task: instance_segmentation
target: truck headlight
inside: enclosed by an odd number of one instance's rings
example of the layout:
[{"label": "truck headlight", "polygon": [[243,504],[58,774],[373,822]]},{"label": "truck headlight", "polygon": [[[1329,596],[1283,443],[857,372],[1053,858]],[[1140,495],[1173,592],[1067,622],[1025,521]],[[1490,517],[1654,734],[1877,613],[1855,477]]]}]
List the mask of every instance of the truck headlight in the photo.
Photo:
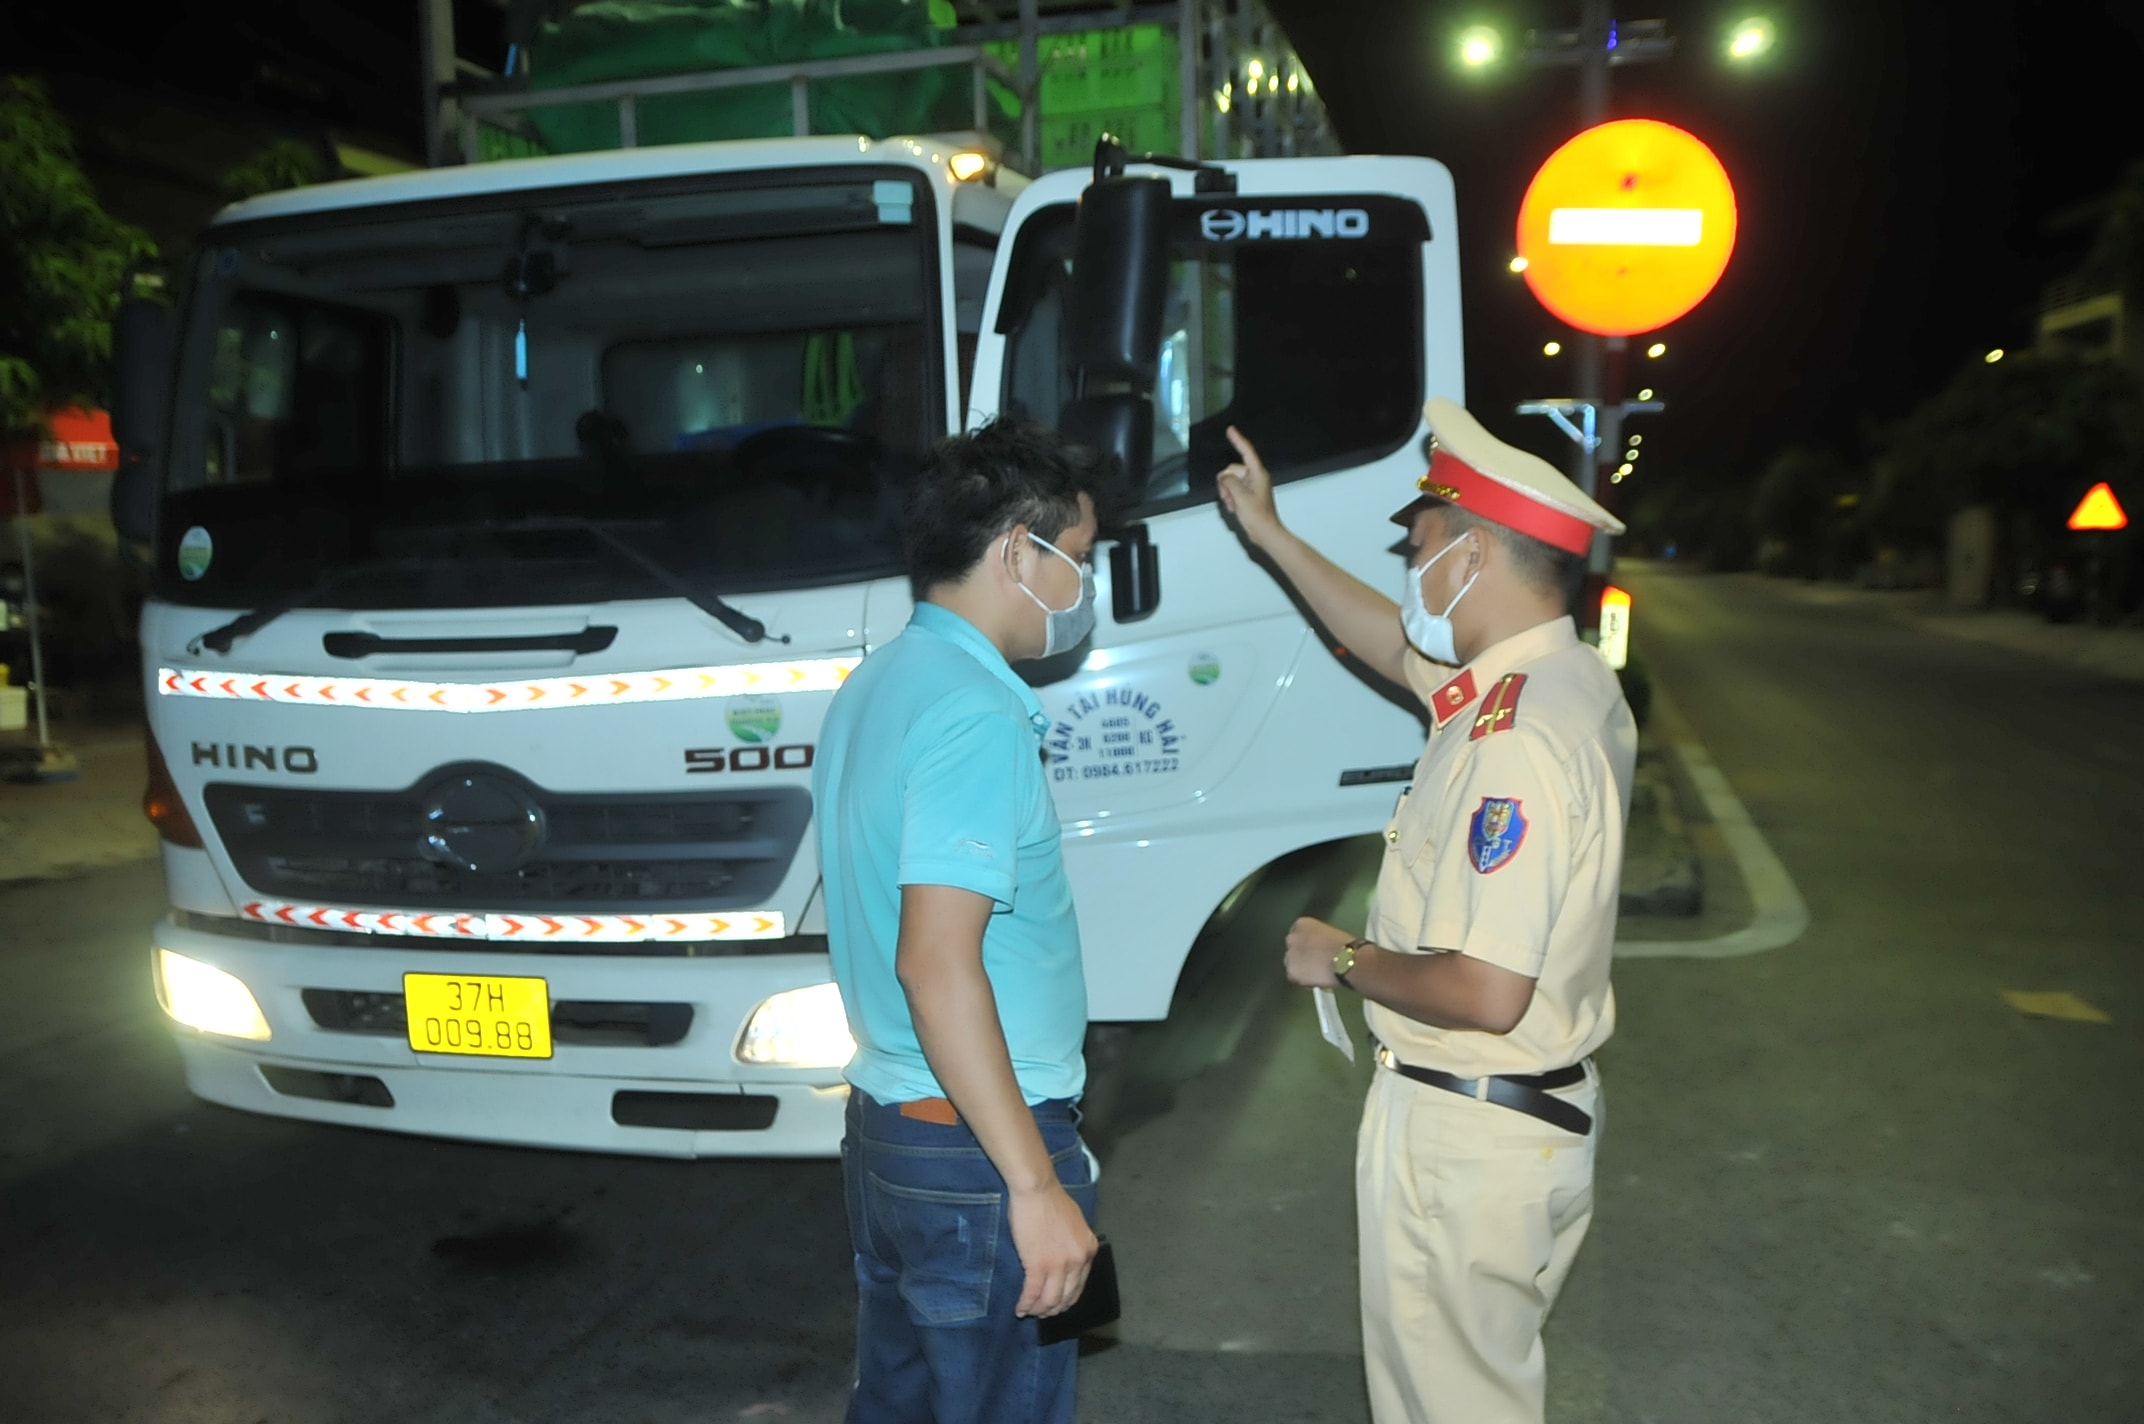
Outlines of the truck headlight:
[{"label": "truck headlight", "polygon": [[829,982],[779,993],[762,1002],[750,1016],[736,1049],[737,1059],[748,1064],[802,1068],[828,1068],[845,1066],[857,1048],[850,1032],[837,985]]},{"label": "truck headlight", "polygon": [[178,1023],[204,1032],[258,1041],[269,1041],[272,1032],[258,1004],[248,987],[233,974],[166,949],[159,948],[154,961],[156,990],[160,1006]]}]

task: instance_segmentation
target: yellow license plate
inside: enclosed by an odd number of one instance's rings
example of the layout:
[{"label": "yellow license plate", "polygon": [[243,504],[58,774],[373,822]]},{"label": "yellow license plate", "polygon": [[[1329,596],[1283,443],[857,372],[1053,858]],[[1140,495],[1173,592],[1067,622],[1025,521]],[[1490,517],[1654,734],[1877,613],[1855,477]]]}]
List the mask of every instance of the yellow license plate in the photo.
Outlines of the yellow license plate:
[{"label": "yellow license plate", "polygon": [[521,1058],[550,1058],[552,1054],[547,981],[543,978],[411,973],[403,975],[409,1045],[418,1052]]}]

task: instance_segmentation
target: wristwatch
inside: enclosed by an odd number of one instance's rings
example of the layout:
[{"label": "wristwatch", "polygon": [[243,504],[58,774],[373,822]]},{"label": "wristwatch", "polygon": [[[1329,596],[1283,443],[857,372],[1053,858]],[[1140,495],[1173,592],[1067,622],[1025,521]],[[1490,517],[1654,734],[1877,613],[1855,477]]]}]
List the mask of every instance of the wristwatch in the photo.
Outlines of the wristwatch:
[{"label": "wristwatch", "polygon": [[1338,982],[1351,988],[1346,976],[1354,969],[1358,950],[1371,944],[1367,939],[1356,938],[1350,940],[1334,954],[1331,963],[1331,971]]}]

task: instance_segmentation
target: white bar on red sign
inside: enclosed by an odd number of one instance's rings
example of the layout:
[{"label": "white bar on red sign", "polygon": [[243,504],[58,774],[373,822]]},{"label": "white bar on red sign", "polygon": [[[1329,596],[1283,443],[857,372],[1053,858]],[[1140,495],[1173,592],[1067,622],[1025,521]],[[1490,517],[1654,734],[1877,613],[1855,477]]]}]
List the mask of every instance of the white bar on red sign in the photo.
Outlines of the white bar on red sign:
[{"label": "white bar on red sign", "polygon": [[1698,245],[1702,238],[1704,213],[1701,209],[1593,208],[1555,208],[1550,213],[1549,242],[1553,245],[1600,245],[1690,247]]},{"label": "white bar on red sign", "polygon": [[242,907],[243,917],[256,922],[351,933],[543,944],[644,942],[686,942],[776,939],[786,936],[786,918],[779,910],[754,910],[734,912],[627,915],[559,915],[384,911],[271,902],[250,902]]}]

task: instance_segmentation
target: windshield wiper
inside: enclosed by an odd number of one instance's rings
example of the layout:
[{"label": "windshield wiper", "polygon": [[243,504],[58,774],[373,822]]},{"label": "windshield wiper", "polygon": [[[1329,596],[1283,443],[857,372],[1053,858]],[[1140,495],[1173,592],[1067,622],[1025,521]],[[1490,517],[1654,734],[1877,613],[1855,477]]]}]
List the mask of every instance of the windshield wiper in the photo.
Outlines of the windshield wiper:
[{"label": "windshield wiper", "polygon": [[188,653],[198,656],[205,647],[220,655],[226,655],[236,640],[249,636],[287,613],[310,604],[350,579],[358,570],[378,568],[377,563],[346,565],[334,570],[308,588],[271,601],[191,640],[188,645]]},{"label": "windshield wiper", "polygon": [[786,644],[792,640],[787,634],[769,634],[763,622],[743,612],[716,595],[696,589],[681,575],[629,544],[613,530],[595,521],[576,516],[565,516],[552,521],[541,521],[519,527],[536,527],[552,523],[585,531],[607,547],[626,558],[669,590],[717,620],[749,644],[770,640]]}]

